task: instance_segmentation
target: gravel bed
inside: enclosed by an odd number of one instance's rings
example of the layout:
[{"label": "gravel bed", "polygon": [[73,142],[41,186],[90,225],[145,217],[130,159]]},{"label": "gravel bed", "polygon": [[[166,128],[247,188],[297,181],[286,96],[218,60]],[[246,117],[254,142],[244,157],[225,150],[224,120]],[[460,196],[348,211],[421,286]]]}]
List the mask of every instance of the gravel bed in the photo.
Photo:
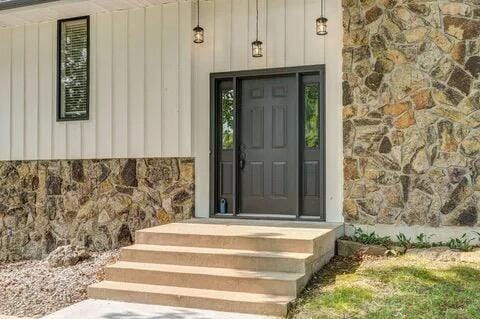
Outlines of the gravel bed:
[{"label": "gravel bed", "polygon": [[91,258],[71,267],[50,268],[45,261],[25,261],[13,263],[0,264],[0,316],[12,316],[38,318],[56,311],[87,298],[87,287],[92,284],[103,279],[104,275],[103,269],[105,265],[113,263],[118,259],[119,250],[100,253],[93,253]]}]

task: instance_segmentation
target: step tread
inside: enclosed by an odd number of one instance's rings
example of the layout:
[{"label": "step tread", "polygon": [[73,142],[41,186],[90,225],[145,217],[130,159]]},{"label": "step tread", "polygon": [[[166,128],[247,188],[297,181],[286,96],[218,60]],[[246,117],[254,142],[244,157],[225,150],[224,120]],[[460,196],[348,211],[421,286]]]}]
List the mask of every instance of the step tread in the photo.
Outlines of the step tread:
[{"label": "step tread", "polygon": [[188,223],[172,223],[138,231],[141,233],[156,233],[169,234],[192,235],[220,236],[229,237],[245,237],[269,239],[307,240],[313,240],[331,232],[333,229],[325,228],[308,228],[286,227],[278,227],[260,226],[256,225],[252,226],[248,225],[214,224]]},{"label": "step tread", "polygon": [[195,274],[211,276],[226,277],[261,279],[287,281],[295,281],[303,277],[305,275],[301,273],[273,272],[267,271],[256,271],[236,269],[226,268],[199,267],[195,266],[187,266],[167,264],[159,264],[134,262],[120,261],[115,264],[106,267],[110,269],[125,269],[143,271],[152,271],[185,274]]},{"label": "step tread", "polygon": [[101,289],[122,291],[129,292],[136,292],[166,295],[173,295],[181,297],[189,297],[216,300],[234,301],[267,304],[276,304],[285,305],[292,301],[295,298],[291,296],[281,296],[275,295],[225,291],[191,288],[187,288],[171,286],[166,286],[129,283],[108,281],[104,281],[90,286],[90,289]]},{"label": "step tread", "polygon": [[312,257],[312,253],[304,253],[273,251],[263,251],[243,250],[233,249],[211,248],[201,247],[179,246],[156,245],[142,244],[134,244],[134,245],[122,248],[122,250],[134,251],[136,250],[140,251],[163,252],[188,253],[201,254],[235,255],[237,256],[254,257],[277,258],[289,258],[293,259],[306,260]]}]

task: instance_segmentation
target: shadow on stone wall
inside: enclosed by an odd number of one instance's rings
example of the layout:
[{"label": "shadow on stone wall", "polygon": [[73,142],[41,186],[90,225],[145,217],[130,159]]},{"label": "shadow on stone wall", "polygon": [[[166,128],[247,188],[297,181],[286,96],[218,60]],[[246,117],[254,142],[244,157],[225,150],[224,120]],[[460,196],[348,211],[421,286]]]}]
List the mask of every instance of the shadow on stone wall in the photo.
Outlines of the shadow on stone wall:
[{"label": "shadow on stone wall", "polygon": [[42,258],[59,246],[69,244],[80,246],[96,251],[102,251],[131,244],[134,240],[135,231],[142,229],[192,217],[194,206],[194,160],[189,158],[175,159],[155,158],[153,159],[123,159],[97,160],[0,162],[0,261],[36,258]]}]

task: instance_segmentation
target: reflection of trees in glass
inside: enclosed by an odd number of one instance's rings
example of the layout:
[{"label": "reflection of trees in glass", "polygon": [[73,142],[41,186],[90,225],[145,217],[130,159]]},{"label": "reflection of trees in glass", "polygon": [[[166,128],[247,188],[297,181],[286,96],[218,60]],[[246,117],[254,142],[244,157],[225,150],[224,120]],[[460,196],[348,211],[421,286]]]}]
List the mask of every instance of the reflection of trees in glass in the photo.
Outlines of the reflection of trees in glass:
[{"label": "reflection of trees in glass", "polygon": [[63,117],[68,118],[75,118],[84,116],[87,113],[88,97],[88,28],[86,18],[81,20],[67,21],[62,24],[61,68],[62,72],[61,82],[62,86],[63,113]]},{"label": "reflection of trees in glass", "polygon": [[307,148],[319,148],[319,88],[318,84],[306,86],[304,91],[305,101],[305,144]]},{"label": "reflection of trees in glass", "polygon": [[226,89],[221,91],[222,115],[222,149],[233,149],[233,137],[234,115],[234,93],[233,89]]}]

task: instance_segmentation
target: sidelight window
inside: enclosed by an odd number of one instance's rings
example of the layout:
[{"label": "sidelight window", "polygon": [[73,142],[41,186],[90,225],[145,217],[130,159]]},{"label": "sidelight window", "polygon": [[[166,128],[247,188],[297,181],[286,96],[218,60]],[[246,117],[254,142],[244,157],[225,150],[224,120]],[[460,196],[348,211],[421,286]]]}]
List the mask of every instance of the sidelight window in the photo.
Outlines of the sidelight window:
[{"label": "sidelight window", "polygon": [[222,89],[221,94],[221,103],[222,111],[221,109],[222,117],[222,150],[229,150],[233,149],[234,124],[234,90],[231,88],[225,88],[227,89]]},{"label": "sidelight window", "polygon": [[319,112],[320,100],[319,83],[312,83],[310,84],[306,84],[304,88],[305,122],[305,146],[308,148],[319,148],[319,131],[320,125]]}]

